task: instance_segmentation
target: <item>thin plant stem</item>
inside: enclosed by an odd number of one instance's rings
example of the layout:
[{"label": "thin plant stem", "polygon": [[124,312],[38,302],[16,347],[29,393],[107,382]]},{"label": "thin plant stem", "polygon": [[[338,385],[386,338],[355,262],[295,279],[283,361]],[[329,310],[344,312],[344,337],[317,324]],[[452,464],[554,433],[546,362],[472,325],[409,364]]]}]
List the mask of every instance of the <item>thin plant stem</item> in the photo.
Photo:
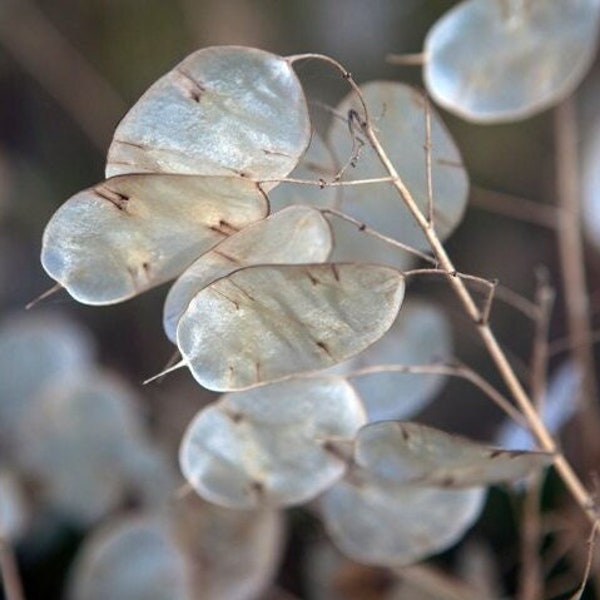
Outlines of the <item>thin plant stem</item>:
[{"label": "thin plant stem", "polygon": [[578,415],[581,432],[580,442],[583,456],[587,456],[588,467],[595,461],[600,451],[600,412],[597,405],[598,385],[595,376],[595,370],[590,322],[590,309],[588,297],[585,270],[585,261],[581,229],[580,192],[578,182],[579,165],[578,159],[576,112],[574,98],[568,98],[555,109],[556,155],[556,162],[558,202],[561,216],[557,225],[557,239],[559,251],[568,325],[568,334],[571,344],[574,362],[580,367],[583,378],[583,384],[577,399],[579,408]]},{"label": "thin plant stem", "polygon": [[356,226],[359,231],[369,235],[384,242],[413,255],[433,265],[437,265],[437,261],[429,255],[422,252],[408,245],[402,243],[392,238],[378,232],[369,227],[364,223],[344,213],[334,209],[321,209],[322,214],[327,214],[348,222]]},{"label": "thin plant stem", "polygon": [[8,541],[0,536],[0,569],[6,600],[24,600],[24,593],[15,556],[12,548]]},{"label": "thin plant stem", "polygon": [[427,201],[427,214],[429,223],[435,228],[434,217],[433,184],[431,158],[432,158],[431,113],[429,98],[425,96],[425,144],[424,148],[425,152],[426,179]]},{"label": "thin plant stem", "polygon": [[508,287],[501,284],[498,284],[495,289],[495,297],[506,304],[511,306],[533,321],[535,322],[538,317],[538,306],[527,298]]},{"label": "thin plant stem", "polygon": [[595,549],[595,545],[598,533],[598,523],[593,523],[592,530],[588,540],[587,539],[588,549],[587,558],[581,584],[575,592],[568,600],[581,600],[587,583],[590,577],[593,561]]},{"label": "thin plant stem", "polygon": [[461,364],[442,364],[408,365],[390,364],[392,365],[376,365],[353,370],[345,374],[345,377],[350,378],[383,373],[394,373],[440,375],[458,377],[466,380],[482,391],[486,395],[504,412],[520,426],[528,427],[523,417],[508,400],[480,375],[468,366]]},{"label": "thin plant stem", "polygon": [[[550,345],[550,352],[551,356],[561,354],[567,351],[571,351],[577,346],[567,337],[562,337],[554,340]],[[600,330],[597,329],[590,332],[591,342],[595,344],[600,342]]]},{"label": "thin plant stem", "polygon": [[170,366],[164,369],[160,372],[143,381],[143,385],[147,385],[150,383],[158,381],[162,381],[165,375],[169,374],[179,369],[184,367],[188,364],[186,360],[182,360],[177,363]]},{"label": "thin plant stem", "polygon": [[422,66],[426,63],[427,59],[426,53],[408,53],[406,54],[388,54],[385,59],[387,63],[400,66]]},{"label": "thin plant stem", "polygon": [[549,355],[549,338],[550,320],[555,298],[555,293],[553,288],[548,284],[546,273],[540,273],[539,280],[536,296],[538,309],[536,323],[532,352],[531,367],[531,396],[535,405],[540,413],[542,407],[543,400],[546,391],[548,363]]},{"label": "thin plant stem", "polygon": [[341,187],[385,183],[389,183],[392,179],[389,177],[381,177],[377,178],[373,178],[353,180],[340,181],[336,179],[332,181],[328,181],[324,179],[314,180],[309,180],[293,178],[261,179],[256,183],[289,183],[323,188],[330,187]]},{"label": "thin plant stem", "polygon": [[[542,520],[540,511],[541,491],[543,479],[541,473],[533,473],[528,477],[525,494],[521,522],[521,564],[519,572],[519,585],[517,597],[520,600],[536,600],[543,595],[544,582],[543,565],[539,552],[542,534]],[[538,288],[536,294],[538,309],[538,318],[536,322],[531,364],[531,395],[539,413],[541,412],[543,400],[546,390],[548,363],[548,343],[550,320],[554,299],[554,290],[548,285],[546,273],[539,274]]]},{"label": "thin plant stem", "polygon": [[540,473],[533,473],[527,479],[527,486],[523,504],[523,509],[521,517],[520,544],[521,561],[519,571],[519,584],[517,596],[518,600],[536,600],[543,597],[543,565],[539,553],[541,541],[541,519],[540,508],[542,479]]},{"label": "thin plant stem", "polygon": [[28,303],[25,307],[25,310],[29,310],[35,306],[40,302],[53,295],[60,291],[63,287],[62,283],[58,283],[53,286]]},{"label": "thin plant stem", "polygon": [[544,204],[503,192],[488,189],[471,185],[470,205],[476,208],[481,209],[552,230],[557,228],[559,220],[559,212],[554,206]]}]

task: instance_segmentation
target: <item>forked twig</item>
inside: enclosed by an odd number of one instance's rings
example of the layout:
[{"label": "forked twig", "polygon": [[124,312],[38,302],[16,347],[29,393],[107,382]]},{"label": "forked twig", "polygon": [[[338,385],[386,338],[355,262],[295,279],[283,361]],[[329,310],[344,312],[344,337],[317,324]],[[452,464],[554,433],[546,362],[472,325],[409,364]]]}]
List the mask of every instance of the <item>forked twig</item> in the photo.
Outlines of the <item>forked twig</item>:
[{"label": "forked twig", "polygon": [[459,272],[455,272],[449,273],[442,269],[437,268],[431,269],[426,268],[424,269],[412,269],[405,272],[405,276],[424,275],[441,275],[447,277],[458,277],[468,282],[472,282],[477,284],[485,289],[487,293],[482,311],[484,319],[489,319],[489,315],[491,311],[493,300],[497,298],[521,313],[528,318],[534,321],[538,318],[538,307],[527,299],[505,286],[500,285],[497,280],[488,280],[484,278]]}]

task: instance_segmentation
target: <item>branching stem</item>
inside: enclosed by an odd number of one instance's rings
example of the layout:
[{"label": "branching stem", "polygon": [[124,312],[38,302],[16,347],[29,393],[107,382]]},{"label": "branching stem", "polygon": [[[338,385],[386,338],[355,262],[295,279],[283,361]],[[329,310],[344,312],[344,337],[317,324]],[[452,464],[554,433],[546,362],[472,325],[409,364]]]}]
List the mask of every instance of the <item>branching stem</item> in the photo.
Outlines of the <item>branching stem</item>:
[{"label": "branching stem", "polygon": [[461,302],[466,312],[477,328],[480,336],[499,372],[527,421],[530,430],[535,437],[541,449],[554,455],[554,464],[566,486],[593,523],[599,520],[598,510],[595,502],[564,456],[558,449],[556,444],[533,405],[531,400],[516,375],[489,325],[484,319],[471,294],[462,279],[450,275],[457,271],[436,232],[422,212],[385,152],[368,120],[364,119],[364,133],[386,170],[393,179],[392,184],[395,187],[412,216],[425,235],[441,267],[447,271],[449,283]]},{"label": "branching stem", "polygon": [[335,67],[355,92],[362,108],[361,127],[364,136],[378,157],[385,170],[392,179],[391,183],[397,191],[408,211],[425,236],[441,268],[448,272],[448,281],[477,330],[489,354],[502,378],[527,422],[529,428],[541,449],[554,455],[554,465],[565,485],[592,523],[598,523],[600,519],[598,506],[556,444],[514,371],[496,337],[463,280],[452,276],[457,270],[437,234],[433,225],[423,213],[383,148],[371,123],[368,110],[362,91],[349,72],[336,60],[324,55],[316,54],[304,54],[289,58],[290,62],[303,59],[319,59]]}]

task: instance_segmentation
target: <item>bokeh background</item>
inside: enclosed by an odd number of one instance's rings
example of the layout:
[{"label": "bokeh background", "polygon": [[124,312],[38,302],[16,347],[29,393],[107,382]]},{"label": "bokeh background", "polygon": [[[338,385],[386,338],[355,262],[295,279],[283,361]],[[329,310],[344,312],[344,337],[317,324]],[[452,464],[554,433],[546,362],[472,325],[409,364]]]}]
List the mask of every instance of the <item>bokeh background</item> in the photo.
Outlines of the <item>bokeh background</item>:
[{"label": "bokeh background", "polygon": [[[216,44],[253,45],[282,55],[309,52],[327,53],[344,63],[359,82],[389,77],[421,85],[420,68],[391,66],[384,61],[387,53],[418,53],[429,26],[455,2],[439,0],[171,0],[0,0],[0,319],[23,312],[26,304],[53,284],[39,265],[40,242],[45,223],[64,199],[103,179],[105,153],[118,120],[152,82],[195,49]],[[485,127],[468,124],[441,111],[462,152],[473,185],[467,217],[447,245],[460,271],[494,279],[531,299],[535,291],[537,268],[545,267],[553,284],[561,291],[555,237],[549,228],[503,214],[522,199],[543,205],[555,203],[554,137],[552,111],[515,124]],[[173,351],[160,326],[165,286],[120,305],[96,308],[81,306],[60,292],[33,309],[68,313],[91,329],[97,339],[101,363],[118,372],[140,389],[151,424],[174,451],[186,422],[209,397],[196,386],[187,372],[177,372],[158,385],[141,388],[141,381],[162,369]],[[489,440],[501,415],[465,382],[451,381],[420,420]],[[81,532],[65,532],[63,540],[41,561],[26,549],[20,551],[28,598],[59,598],[64,575],[81,538]],[[409,293],[433,299],[445,306],[453,321],[457,356],[495,382],[499,381],[476,338],[476,334],[439,278],[418,281]],[[525,371],[531,350],[532,324],[500,302],[493,311],[493,324],[518,369]],[[494,538],[508,565],[516,544],[507,498],[496,492],[479,529]],[[338,75],[312,63],[303,63],[298,69],[310,97],[333,105],[347,91]],[[303,553],[303,527],[313,527],[298,516],[280,577],[283,587],[303,597],[298,559]],[[596,110],[597,64],[582,85],[579,101],[583,135]],[[592,301],[600,289],[600,256],[588,247],[588,271]],[[551,339],[565,336],[564,303],[559,292],[551,324]],[[511,567],[503,571],[510,587]],[[561,357],[551,360],[553,368]]]}]

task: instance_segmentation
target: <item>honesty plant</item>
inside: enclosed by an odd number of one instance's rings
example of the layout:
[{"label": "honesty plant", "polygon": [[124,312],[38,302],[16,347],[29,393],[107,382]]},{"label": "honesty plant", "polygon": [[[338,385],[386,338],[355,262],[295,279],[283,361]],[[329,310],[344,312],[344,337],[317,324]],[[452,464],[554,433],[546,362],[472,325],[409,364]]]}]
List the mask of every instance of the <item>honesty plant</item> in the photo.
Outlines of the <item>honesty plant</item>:
[{"label": "honesty plant", "polygon": [[[469,183],[457,146],[422,92],[396,82],[369,82],[360,88],[336,60],[315,55],[283,57],[245,47],[212,47],[193,53],[153,85],[119,124],[108,153],[107,180],[69,199],[50,221],[43,236],[43,267],[75,298],[90,305],[118,302],[178,276],[165,301],[163,327],[195,379],[206,388],[228,393],[198,413],[187,430],[180,448],[181,469],[195,491],[210,502],[238,509],[275,509],[316,499],[316,509],[336,544],[352,558],[370,564],[397,566],[418,561],[455,543],[478,516],[487,485],[518,479],[551,463],[554,452],[519,452],[484,446],[411,422],[375,420],[411,417],[433,396],[440,381],[406,392],[397,380],[408,362],[450,359],[451,347],[445,317],[435,308],[413,304],[402,321],[408,265],[424,259],[448,277],[497,358],[499,350],[490,341],[485,313],[477,308],[441,245],[463,219]],[[573,2],[469,0],[448,13],[431,31],[425,43],[425,80],[433,98],[461,115],[481,122],[524,117],[561,99],[577,84],[590,62],[598,20],[598,3],[591,0]],[[353,88],[335,109],[324,141],[311,128],[305,96],[293,69],[296,61],[318,58],[338,70]],[[408,345],[423,336],[433,348],[413,354]],[[137,524],[148,535],[157,535],[156,524]],[[472,59],[473,44],[483,44],[477,61]],[[539,45],[552,33],[550,52]]]}]

